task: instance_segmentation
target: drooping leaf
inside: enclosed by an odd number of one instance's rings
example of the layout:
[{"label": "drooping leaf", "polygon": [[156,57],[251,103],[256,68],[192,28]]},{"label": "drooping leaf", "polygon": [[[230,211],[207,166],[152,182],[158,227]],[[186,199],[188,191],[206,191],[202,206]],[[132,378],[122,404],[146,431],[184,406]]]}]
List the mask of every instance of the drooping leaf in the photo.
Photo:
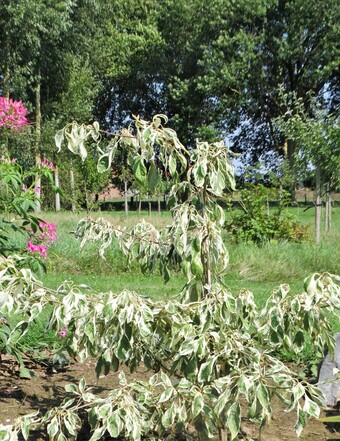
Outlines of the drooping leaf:
[{"label": "drooping leaf", "polygon": [[134,175],[136,179],[139,184],[144,184],[146,180],[147,172],[146,166],[145,165],[142,156],[137,156],[133,161],[132,163],[132,167]]},{"label": "drooping leaf", "polygon": [[241,416],[240,406],[238,402],[234,402],[230,407],[228,411],[227,424],[227,426],[230,432],[231,437],[231,441],[238,437],[238,433],[240,428]]},{"label": "drooping leaf", "polygon": [[55,136],[55,143],[58,149],[59,152],[61,149],[62,144],[64,140],[64,129],[62,129],[58,131]]},{"label": "drooping leaf", "polygon": [[154,162],[151,162],[147,177],[148,181],[148,186],[151,192],[155,192],[154,191],[157,185],[159,178],[159,177],[156,166],[155,166]]}]

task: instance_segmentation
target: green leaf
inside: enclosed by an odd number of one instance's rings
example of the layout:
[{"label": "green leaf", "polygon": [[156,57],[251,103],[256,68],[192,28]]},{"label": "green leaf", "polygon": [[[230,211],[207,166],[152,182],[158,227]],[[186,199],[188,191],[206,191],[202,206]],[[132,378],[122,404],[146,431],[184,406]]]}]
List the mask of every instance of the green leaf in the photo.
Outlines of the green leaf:
[{"label": "green leaf", "polygon": [[158,374],[154,374],[154,375],[150,377],[149,382],[150,386],[155,386],[158,380]]},{"label": "green leaf", "polygon": [[227,424],[227,426],[230,432],[231,436],[231,440],[235,439],[238,435],[239,430],[240,426],[241,417],[240,406],[238,402],[234,402],[230,407],[228,411]]},{"label": "green leaf", "polygon": [[0,441],[10,441],[11,434],[9,433],[7,428],[3,429],[0,428]]},{"label": "green leaf", "polygon": [[69,393],[72,393],[79,394],[79,392],[78,387],[74,384],[68,384],[66,385],[65,386],[65,391]]},{"label": "green leaf", "polygon": [[151,192],[154,192],[155,188],[157,185],[159,178],[159,177],[156,166],[155,166],[154,162],[151,162],[147,177],[148,181],[148,186]]},{"label": "green leaf", "polygon": [[162,418],[162,424],[165,429],[169,428],[174,422],[175,421],[176,413],[173,406],[174,406],[173,404],[163,413]]},{"label": "green leaf", "polygon": [[301,409],[299,407],[298,412],[298,418],[296,423],[294,429],[298,437],[299,437],[302,431],[306,425],[307,421],[306,422],[306,417],[305,412]]},{"label": "green leaf", "polygon": [[296,334],[294,339],[294,343],[300,348],[303,348],[305,339],[304,338],[304,333],[300,330],[298,330]]},{"label": "green leaf", "polygon": [[[30,427],[31,421],[30,421],[27,419],[23,419],[21,422],[21,429],[22,435],[26,441],[28,439],[30,431]],[[1,441],[1,436],[0,439]]]},{"label": "green leaf", "polygon": [[19,374],[20,378],[26,379],[30,379],[35,376],[35,372],[24,367],[25,366],[20,366],[19,370]]},{"label": "green leaf", "polygon": [[57,434],[59,430],[59,424],[58,420],[56,416],[54,416],[51,421],[47,426],[47,432],[48,434],[50,439],[53,440]]},{"label": "green leaf", "polygon": [[205,179],[207,175],[207,160],[205,157],[199,164],[197,167],[195,167],[193,172],[194,176],[195,183],[198,187],[202,187],[204,184]]},{"label": "green leaf", "polygon": [[210,360],[202,364],[199,371],[198,377],[198,381],[201,383],[209,381],[211,379],[213,370],[216,360],[215,356],[214,358],[213,356]]},{"label": "green leaf", "polygon": [[110,169],[112,161],[113,150],[110,150],[110,152],[106,153],[99,157],[97,164],[97,169],[99,173],[103,173],[108,170]]},{"label": "green leaf", "polygon": [[201,393],[198,393],[195,397],[193,402],[192,405],[192,413],[194,418],[195,418],[200,414],[203,409],[204,405],[204,401],[203,397]]},{"label": "green leaf", "polygon": [[112,410],[112,405],[109,403],[105,403],[107,404],[104,404],[97,409],[97,414],[100,418],[104,419],[105,418],[110,414]]},{"label": "green leaf", "polygon": [[172,176],[176,176],[177,174],[177,162],[175,157],[173,156],[175,155],[170,154],[169,157],[168,162],[169,160],[169,169],[170,173]]},{"label": "green leaf", "polygon": [[147,174],[147,170],[142,157],[141,156],[137,156],[133,161],[132,163],[132,167],[134,175],[136,179],[139,184],[145,184]]},{"label": "green leaf", "polygon": [[172,384],[170,379],[162,370],[161,373],[161,378],[164,384],[168,386],[168,387],[172,387]]},{"label": "green leaf", "polygon": [[214,410],[217,415],[221,415],[223,412],[230,399],[230,389],[228,388],[226,388],[220,396],[219,396],[216,404]]},{"label": "green leaf", "polygon": [[76,430],[76,426],[73,423],[70,417],[70,414],[67,414],[64,418],[64,423],[66,428],[70,435],[76,436],[77,432]]},{"label": "green leaf", "polygon": [[201,248],[201,239],[198,235],[192,242],[192,243],[191,247],[193,252],[192,254],[196,254],[200,252]]},{"label": "green leaf", "polygon": [[95,430],[92,436],[89,441],[95,441],[102,440],[103,438],[103,436],[106,430],[106,427],[100,427]]},{"label": "green leaf", "polygon": [[109,417],[108,422],[107,429],[111,437],[116,438],[120,435],[123,425],[122,421],[118,413],[116,412]]},{"label": "green leaf", "polygon": [[128,354],[131,348],[130,342],[128,338],[127,338],[125,334],[124,333],[120,341],[119,342],[118,350],[117,351],[117,355],[119,359],[125,361],[127,360],[129,355]]},{"label": "green leaf", "polygon": [[[304,404],[303,411],[307,413],[310,417],[318,418],[320,414],[320,409],[318,405],[313,401],[309,398],[307,394],[305,394],[304,399],[305,397],[305,402]],[[338,415],[338,420],[340,420],[340,418]]]},{"label": "green leaf", "polygon": [[196,376],[197,372],[197,361],[195,356],[193,357],[192,357],[190,361],[186,364],[185,369],[185,373],[187,378],[192,379]]},{"label": "green leaf", "polygon": [[196,255],[192,261],[190,267],[192,274],[199,277],[203,275],[204,270],[200,254],[196,254]]},{"label": "green leaf", "polygon": [[259,401],[264,408],[267,408],[270,402],[269,397],[268,391],[264,384],[260,382],[256,389],[256,395]]},{"label": "green leaf", "polygon": [[85,390],[86,384],[86,382],[85,378],[81,378],[79,382],[79,390],[82,394]]},{"label": "green leaf", "polygon": [[211,189],[211,190],[214,195],[218,196],[222,195],[223,191],[225,187],[225,180],[223,175],[218,169],[217,173],[215,169],[214,169],[209,172],[210,185]]},{"label": "green leaf", "polygon": [[171,387],[169,388],[164,390],[161,395],[158,402],[161,403],[168,401],[171,397],[173,393],[173,388]]},{"label": "green leaf", "polygon": [[92,430],[95,428],[98,421],[97,408],[95,407],[91,409],[88,414],[88,421]]}]

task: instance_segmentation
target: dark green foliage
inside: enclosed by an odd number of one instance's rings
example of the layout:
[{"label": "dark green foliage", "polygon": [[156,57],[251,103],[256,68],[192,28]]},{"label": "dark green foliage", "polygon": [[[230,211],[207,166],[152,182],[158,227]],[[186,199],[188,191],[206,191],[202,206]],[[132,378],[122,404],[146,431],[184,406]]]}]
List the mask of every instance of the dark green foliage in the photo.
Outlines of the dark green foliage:
[{"label": "dark green foliage", "polygon": [[[261,184],[247,184],[245,188],[241,191],[241,197],[240,204],[243,211],[236,210],[232,212],[231,217],[227,220],[225,225],[228,233],[234,242],[253,242],[258,244],[270,241],[291,241],[299,243],[310,239],[311,235],[310,227],[302,225],[293,215],[286,213],[283,209],[287,201],[286,197],[287,193],[282,190],[270,189]],[[274,211],[269,209],[269,201],[272,196],[280,203]]]}]

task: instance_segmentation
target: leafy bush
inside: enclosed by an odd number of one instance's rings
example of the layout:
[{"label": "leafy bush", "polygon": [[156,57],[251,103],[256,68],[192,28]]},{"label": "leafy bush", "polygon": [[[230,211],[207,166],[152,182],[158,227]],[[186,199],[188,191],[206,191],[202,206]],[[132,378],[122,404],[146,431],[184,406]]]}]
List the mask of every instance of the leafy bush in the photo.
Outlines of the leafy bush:
[{"label": "leafy bush", "polygon": [[[284,212],[283,209],[287,203],[287,195],[285,192],[267,188],[261,184],[249,184],[240,193],[240,205],[243,211],[233,211],[230,217],[226,222],[225,226],[232,241],[237,242],[248,242],[261,243],[271,241],[290,241],[300,243],[311,239],[311,231],[309,225],[303,225],[293,216]],[[278,201],[278,206],[271,214],[269,211],[269,202],[268,201],[271,196]]]},{"label": "leafy bush", "polygon": [[[26,328],[51,304],[52,310],[49,326],[65,338],[65,347],[71,355],[83,362],[89,357],[97,358],[96,370],[97,376],[118,370],[123,364],[133,371],[142,363],[155,374],[147,381],[128,382],[120,372],[120,387],[110,391],[106,397],[99,396],[86,387],[85,380],[65,387],[66,397],[61,406],[49,410],[42,417],[37,413],[20,418],[11,425],[0,427],[0,441],[17,440],[20,432],[26,440],[33,428],[45,428],[51,441],[75,440],[83,423],[79,415],[86,415],[92,432],[91,441],[102,439],[106,435],[138,441],[145,437],[151,440],[174,440],[180,432],[190,441],[193,427],[201,440],[207,440],[217,434],[220,441],[238,439],[243,415],[263,425],[270,419],[272,411],[271,402],[275,395],[287,405],[287,411],[297,410],[296,433],[300,434],[309,417],[318,417],[324,396],[317,387],[299,379],[276,355],[282,349],[295,354],[303,350],[307,335],[316,353],[322,353],[327,346],[332,354],[335,342],[325,309],[340,315],[340,293],[339,278],[328,274],[316,274],[306,280],[305,291],[295,296],[286,285],[281,285],[268,300],[263,309],[258,308],[251,293],[245,289],[235,296],[228,291],[224,279],[228,262],[228,253],[222,238],[224,211],[216,202],[226,188],[234,188],[233,169],[224,143],[198,143],[191,155],[179,141],[175,132],[163,126],[164,116],[156,116],[151,123],[137,119],[129,137],[118,138],[105,153],[100,149],[99,165],[102,170],[109,169],[117,143],[128,144],[133,169],[138,180],[154,187],[158,176],[155,155],[174,182],[171,192],[173,223],[160,231],[145,221],[129,232],[102,219],[81,221],[76,232],[83,246],[87,241],[99,242],[101,256],[115,239],[125,254],[139,261],[144,270],[152,271],[158,262],[165,281],[169,278],[173,269],[180,268],[187,279],[178,300],[156,302],[127,290],[117,295],[110,292],[97,295],[85,291],[86,286],[75,286],[65,281],[57,291],[46,288],[29,270],[17,268],[15,256],[0,260],[1,307],[7,315],[15,313],[26,316]],[[66,138],[70,149],[84,158],[86,154],[85,145],[80,143],[87,133],[98,133],[98,127],[80,129],[74,126],[58,135],[58,145]],[[179,198],[185,192],[188,198],[183,202]]]}]

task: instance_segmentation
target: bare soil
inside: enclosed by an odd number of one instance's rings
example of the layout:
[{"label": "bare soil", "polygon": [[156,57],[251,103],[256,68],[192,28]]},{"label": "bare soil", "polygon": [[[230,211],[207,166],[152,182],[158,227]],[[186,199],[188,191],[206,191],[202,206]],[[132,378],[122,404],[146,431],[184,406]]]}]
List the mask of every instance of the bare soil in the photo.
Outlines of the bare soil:
[{"label": "bare soil", "polygon": [[[75,363],[62,371],[55,372],[49,367],[31,362],[27,362],[26,366],[34,371],[35,376],[28,380],[19,378],[17,365],[11,356],[3,356],[0,372],[0,424],[10,424],[18,417],[39,409],[43,414],[50,408],[59,404],[65,396],[64,386],[69,383],[79,383],[80,378],[84,377],[88,385],[92,387],[95,393],[106,394],[109,390],[118,386],[118,373],[110,373],[97,380],[95,372],[95,360],[90,360],[83,364]],[[294,429],[296,414],[284,412],[284,406],[278,400],[273,403],[273,418],[263,431],[261,441],[292,441],[296,440],[307,441],[340,441],[340,423],[324,424],[311,419],[299,439],[295,436]],[[245,437],[260,441],[258,427],[246,420],[242,422],[242,432]],[[132,375],[124,368],[126,375],[132,379],[147,379],[150,375],[145,369],[140,369]],[[43,441],[48,439],[46,435],[33,434],[30,440],[35,441]],[[85,430],[79,436],[77,441],[87,441],[91,436]],[[335,409],[327,415],[336,415],[340,412]],[[109,436],[104,440],[111,440]],[[323,417],[327,414],[323,411]]]}]

